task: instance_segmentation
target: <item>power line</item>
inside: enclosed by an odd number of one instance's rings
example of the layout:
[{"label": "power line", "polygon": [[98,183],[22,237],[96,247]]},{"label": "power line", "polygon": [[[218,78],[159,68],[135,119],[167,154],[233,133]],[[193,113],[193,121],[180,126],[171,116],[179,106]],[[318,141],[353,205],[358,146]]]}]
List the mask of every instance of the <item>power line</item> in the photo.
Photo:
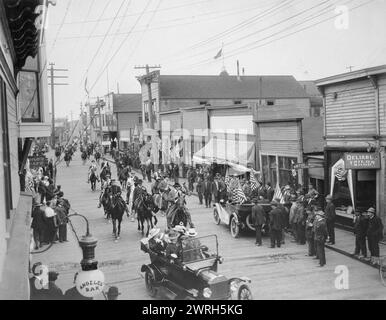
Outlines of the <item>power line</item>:
[{"label": "power line", "polygon": [[66,10],[61,23],[59,27],[53,43],[51,49],[51,54],[56,44],[57,39],[62,29],[69,11],[69,9],[72,3],[72,0],[69,0],[68,4],[67,5]]},{"label": "power line", "polygon": [[[310,25],[302,28],[290,33],[275,39],[273,39],[268,42],[255,46],[243,51],[239,52],[240,48],[233,51],[233,53],[228,56],[228,58],[234,56],[238,54],[247,52],[267,45],[290,36],[311,28],[327,21],[334,19],[340,15],[338,14],[335,15],[327,18]],[[347,11],[353,11],[363,6],[368,4],[375,0],[370,0],[366,2],[350,9]],[[210,63],[212,61],[204,62],[192,66],[195,67],[202,66]],[[265,40],[270,37],[265,37],[267,38],[261,39],[249,45],[249,46],[257,43],[263,40]],[[344,5],[348,4],[348,3],[354,1],[352,0],[349,1],[343,4]],[[278,34],[279,33],[277,33],[270,36],[271,37]],[[322,14],[317,15],[320,16],[324,14]],[[283,31],[288,30],[287,28]],[[310,20],[312,19],[307,19]],[[302,21],[305,22],[307,21]]]},{"label": "power line", "polygon": [[[169,7],[159,10],[162,11],[168,11],[176,9],[183,8],[190,6],[194,6],[200,4],[211,2],[211,0],[205,0],[203,1],[195,1],[180,5],[171,7]],[[66,25],[79,24],[83,24],[99,22],[109,21],[114,19],[114,17],[110,17],[108,18],[101,19],[95,20],[81,21],[69,22],[65,23]],[[127,14],[120,16],[117,17],[118,19],[125,18],[133,16],[141,16],[141,13],[137,13]],[[156,10],[150,10],[146,13],[152,13],[158,11]]]},{"label": "power line", "polygon": [[[82,82],[84,81],[87,76],[88,72],[95,60],[104,44],[106,40],[106,38],[115,22],[115,20],[113,20],[110,25],[107,31],[106,32],[105,36],[100,44],[93,57],[87,68],[87,69],[83,77]],[[122,0],[121,4],[116,13],[116,17],[118,16],[119,12],[122,8],[125,3],[126,0]]]},{"label": "power line", "polygon": [[[304,10],[282,20],[265,27],[251,33],[247,35],[237,39],[229,42],[230,43],[225,43],[225,45],[230,45],[250,37],[258,33],[268,30],[277,26],[281,24],[299,16],[306,12],[311,11],[317,7],[326,3],[330,1],[331,0],[326,0],[310,8]],[[185,59],[191,58],[189,59],[199,56],[201,56],[210,52],[211,52],[216,49],[216,47],[212,47],[212,48],[190,56]],[[333,6],[333,4],[332,4],[327,7],[317,12],[319,12],[325,10],[329,7]],[[212,61],[212,59],[206,59],[202,61],[204,62],[209,61]],[[288,27],[287,26],[284,30],[284,31],[288,29]],[[306,22],[303,19],[302,23]],[[229,57],[228,54],[227,57]]]},{"label": "power line", "polygon": [[[143,38],[146,33],[147,29],[145,29],[142,34],[139,40],[134,47],[134,48],[126,62],[120,73],[117,77],[118,80],[128,65],[132,56],[133,56],[135,52],[138,48]],[[158,4],[151,17],[147,25],[147,27],[149,27],[157,12],[163,0],[159,0]]]},{"label": "power line", "polygon": [[[95,86],[98,82],[100,78],[104,72],[108,67],[117,54],[118,54],[129,37],[131,33],[130,31],[123,40],[118,48],[110,58],[106,65],[105,66],[97,77],[90,89],[90,93]],[[145,13],[149,6],[151,2],[151,0],[148,0],[147,4],[143,10],[141,14],[137,19],[135,23],[131,29],[131,31],[134,29]]]}]

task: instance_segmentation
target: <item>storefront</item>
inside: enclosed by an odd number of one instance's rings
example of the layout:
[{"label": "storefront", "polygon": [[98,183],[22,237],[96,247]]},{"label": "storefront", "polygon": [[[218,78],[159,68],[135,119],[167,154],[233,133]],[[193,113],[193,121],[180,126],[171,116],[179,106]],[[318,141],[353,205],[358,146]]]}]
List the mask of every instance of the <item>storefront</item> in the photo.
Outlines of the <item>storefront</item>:
[{"label": "storefront", "polygon": [[379,201],[377,198],[377,193],[384,192],[384,190],[378,190],[379,180],[381,176],[381,154],[378,152],[368,152],[368,150],[359,148],[353,151],[353,148],[341,149],[334,149],[328,148],[326,151],[326,161],[325,180],[329,181],[328,188],[333,197],[333,200],[336,207],[337,223],[343,226],[353,228],[353,215],[356,209],[361,212],[366,211],[369,207],[379,208]]}]

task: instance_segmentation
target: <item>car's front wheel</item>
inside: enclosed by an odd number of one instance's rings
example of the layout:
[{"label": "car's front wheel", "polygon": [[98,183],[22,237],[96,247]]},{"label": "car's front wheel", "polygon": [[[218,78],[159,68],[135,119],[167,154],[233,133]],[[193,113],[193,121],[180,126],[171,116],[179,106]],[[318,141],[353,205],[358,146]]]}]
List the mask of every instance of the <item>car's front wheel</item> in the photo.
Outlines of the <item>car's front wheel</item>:
[{"label": "car's front wheel", "polygon": [[248,286],[245,284],[244,284],[240,286],[238,292],[238,300],[253,300],[252,293]]},{"label": "car's front wheel", "polygon": [[233,217],[231,218],[230,227],[230,231],[233,238],[238,238],[240,233],[240,228],[237,221],[235,217]]},{"label": "car's front wheel", "polygon": [[155,297],[157,293],[157,291],[154,284],[155,284],[155,280],[153,274],[148,270],[146,270],[145,275],[145,279],[146,289],[150,297]]}]

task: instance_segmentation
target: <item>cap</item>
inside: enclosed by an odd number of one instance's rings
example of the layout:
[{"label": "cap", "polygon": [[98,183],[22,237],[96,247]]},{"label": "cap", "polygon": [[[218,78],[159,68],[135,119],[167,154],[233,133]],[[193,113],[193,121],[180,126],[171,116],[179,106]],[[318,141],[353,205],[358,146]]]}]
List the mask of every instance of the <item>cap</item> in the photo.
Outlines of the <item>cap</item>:
[{"label": "cap", "polygon": [[375,209],[371,207],[371,209],[370,207],[367,211],[368,213],[372,213],[375,214],[376,212],[376,210]]},{"label": "cap", "polygon": [[194,228],[192,228],[188,230],[188,236],[192,237],[196,237],[198,234]]},{"label": "cap", "polygon": [[114,287],[110,287],[107,293],[108,296],[112,296],[115,297],[121,294],[118,289],[117,287],[113,286]]}]

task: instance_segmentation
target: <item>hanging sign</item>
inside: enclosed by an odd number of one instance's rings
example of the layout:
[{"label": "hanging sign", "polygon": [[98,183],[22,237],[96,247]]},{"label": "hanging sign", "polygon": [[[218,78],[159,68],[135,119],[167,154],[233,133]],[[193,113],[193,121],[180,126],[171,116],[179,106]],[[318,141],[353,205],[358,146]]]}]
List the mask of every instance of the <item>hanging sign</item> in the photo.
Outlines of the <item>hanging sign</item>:
[{"label": "hanging sign", "polygon": [[363,169],[380,169],[380,154],[378,153],[345,153],[344,156],[345,168],[348,169],[360,170]]}]

